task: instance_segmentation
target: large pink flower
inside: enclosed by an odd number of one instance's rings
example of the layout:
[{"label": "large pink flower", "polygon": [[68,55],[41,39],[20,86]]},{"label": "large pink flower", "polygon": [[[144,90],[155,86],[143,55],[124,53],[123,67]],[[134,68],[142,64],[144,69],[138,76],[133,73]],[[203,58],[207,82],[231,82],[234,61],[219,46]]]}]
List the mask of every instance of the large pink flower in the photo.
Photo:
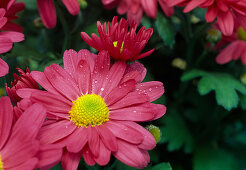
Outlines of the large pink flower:
[{"label": "large pink flower", "polygon": [[[38,9],[41,17],[44,24],[47,28],[51,28],[55,27],[57,20],[56,12],[53,0],[37,0]],[[80,9],[79,5],[78,0],[62,0],[62,1],[66,7],[70,14],[75,15],[76,15],[79,13]]]},{"label": "large pink flower", "polygon": [[16,3],[16,0],[2,0],[0,3],[0,54],[3,53],[5,53],[12,49],[14,41],[15,42],[19,42],[24,40],[24,35],[21,33],[19,32],[22,32],[22,27],[12,21],[17,18],[16,13],[24,9],[24,3],[20,2]]},{"label": "large pink flower", "polygon": [[184,12],[188,12],[192,10],[197,7],[203,8],[207,8],[207,11],[205,17],[207,22],[211,22],[215,20],[217,18],[218,23],[219,27],[223,34],[227,35],[227,36],[232,34],[235,24],[236,21],[239,21],[241,25],[245,28],[246,28],[246,1],[244,0],[167,0],[167,4],[171,6],[177,5],[182,6],[187,6],[184,8]]},{"label": "large pink flower", "polygon": [[40,140],[42,144],[56,144],[66,148],[62,158],[62,165],[63,169],[76,170],[82,155],[87,165],[95,165],[93,164],[105,165],[109,162],[111,154],[124,163],[130,166],[141,168],[146,167],[150,159],[147,150],[153,149],[156,144],[154,137],[144,128],[137,123],[155,120],[164,115],[166,111],[166,107],[162,105],[150,103],[160,97],[164,92],[163,83],[155,81],[141,83],[145,76],[146,70],[143,65],[137,62],[128,65],[124,62],[118,61],[111,65],[110,61],[110,57],[107,52],[103,51],[96,55],[91,53],[87,50],[81,50],[78,53],[72,50],[64,52],[64,69],[55,63],[45,68],[44,72],[32,71],[31,75],[46,91],[31,89],[21,89],[17,91],[17,94],[22,97],[41,104],[47,109],[47,121],[40,131]]},{"label": "large pink flower", "polygon": [[143,14],[143,10],[149,17],[153,18],[156,18],[157,14],[158,7],[157,2],[158,1],[164,13],[168,16],[174,15],[173,14],[174,10],[173,7],[171,7],[167,6],[166,1],[167,0],[102,0],[104,6],[108,9],[115,7],[117,4],[118,6],[117,11],[120,15],[127,14],[127,17],[130,22],[134,22],[133,21],[138,24],[140,23]]},{"label": "large pink flower", "polygon": [[124,61],[128,60],[132,61],[143,58],[151,54],[154,50],[154,49],[151,50],[147,52],[140,54],[143,49],[152,35],[154,29],[150,28],[145,30],[143,26],[136,34],[137,25],[134,23],[131,24],[129,30],[128,29],[129,25],[128,21],[122,18],[119,22],[118,24],[117,19],[117,17],[114,17],[112,21],[111,26],[109,22],[107,27],[106,21],[103,26],[98,20],[97,25],[97,27],[99,35],[99,37],[94,33],[91,34],[90,38],[85,32],[81,32],[81,36],[84,41],[89,45],[99,51],[105,50],[108,51],[111,57],[116,60],[120,60]]},{"label": "large pink flower", "polygon": [[219,54],[216,58],[216,62],[220,64],[225,64],[233,60],[238,60],[240,57],[243,64],[246,65],[246,34],[245,30],[241,27],[237,27],[239,28],[236,28],[231,36],[223,36],[221,40],[215,47],[215,49],[219,49],[224,46],[227,45],[224,49],[221,50]]},{"label": "large pink flower", "polygon": [[17,122],[13,124],[13,108],[9,98],[7,97],[1,97],[0,100],[0,160],[0,169],[14,170],[18,169],[23,170],[31,170],[35,169],[38,164],[37,154],[39,150],[39,142],[36,138],[39,130],[44,120],[46,115],[45,110],[40,104],[35,104],[28,108],[22,115]]}]

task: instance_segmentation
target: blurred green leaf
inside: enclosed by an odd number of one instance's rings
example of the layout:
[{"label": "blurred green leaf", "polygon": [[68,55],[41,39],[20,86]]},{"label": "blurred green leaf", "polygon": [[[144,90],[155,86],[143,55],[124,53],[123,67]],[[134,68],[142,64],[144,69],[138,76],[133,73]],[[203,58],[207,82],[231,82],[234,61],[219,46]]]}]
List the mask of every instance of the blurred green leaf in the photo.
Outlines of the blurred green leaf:
[{"label": "blurred green leaf", "polygon": [[17,0],[20,2],[24,2],[27,9],[34,10],[38,9],[37,8],[37,2],[34,0]]},{"label": "blurred green leaf", "polygon": [[163,163],[165,162],[161,163],[158,163],[160,164],[153,166],[155,167],[150,168],[150,170],[172,170],[171,165],[168,163]]},{"label": "blurred green leaf", "polygon": [[246,95],[242,95],[241,97],[240,95],[240,104],[242,109],[245,110],[246,110]]},{"label": "blurred green leaf", "polygon": [[205,95],[212,91],[213,89],[215,92],[217,104],[223,106],[226,110],[230,111],[232,108],[236,108],[238,104],[239,100],[238,94],[237,94],[236,90],[242,93],[242,94],[246,94],[246,87],[239,81],[233,77],[229,74],[221,73],[211,73],[200,70],[192,70],[188,72],[187,72],[182,76],[181,80],[183,81],[187,81],[195,78],[202,77],[198,83],[198,90],[201,95]]},{"label": "blurred green leaf", "polygon": [[163,41],[164,41],[165,45],[170,46],[168,47],[172,48],[175,42],[175,32],[173,28],[173,26],[169,19],[166,18],[162,13],[158,13],[158,14],[155,21],[155,25],[158,32]]},{"label": "blurred green leaf", "polygon": [[51,170],[62,170],[61,164],[60,163],[56,165],[53,167],[49,169]]},{"label": "blurred green leaf", "polygon": [[174,112],[170,113],[169,111],[166,115],[165,119],[163,119],[163,121],[165,124],[165,126],[161,127],[162,137],[160,143],[163,142],[168,142],[167,149],[170,151],[174,151],[179,149],[184,146],[184,150],[187,154],[188,153],[192,152],[194,144],[193,138],[187,126],[185,121],[178,113]]},{"label": "blurred green leaf", "polygon": [[201,147],[203,148],[199,148],[195,153],[193,163],[194,170],[237,170],[238,168],[238,163],[230,152],[220,149],[214,149],[211,147]]}]

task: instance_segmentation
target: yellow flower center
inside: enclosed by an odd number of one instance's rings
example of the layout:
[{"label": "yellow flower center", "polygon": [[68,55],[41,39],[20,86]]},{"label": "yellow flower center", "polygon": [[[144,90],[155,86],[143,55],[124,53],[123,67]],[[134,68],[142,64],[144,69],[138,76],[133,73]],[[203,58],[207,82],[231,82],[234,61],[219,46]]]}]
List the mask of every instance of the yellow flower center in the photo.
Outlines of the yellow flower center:
[{"label": "yellow flower center", "polygon": [[[123,41],[120,49],[120,53],[122,53],[124,44],[124,43]],[[114,41],[113,43],[115,48],[116,46],[117,48],[118,41]]]},{"label": "yellow flower center", "polygon": [[0,170],[4,170],[3,165],[3,163],[1,159],[1,155],[0,158]]},{"label": "yellow flower center", "polygon": [[241,27],[239,27],[239,29],[237,31],[237,35],[238,39],[245,41],[246,41],[246,34],[245,30]]},{"label": "yellow flower center", "polygon": [[71,107],[71,111],[69,111],[70,116],[69,117],[72,122],[79,127],[85,126],[86,127],[90,126],[88,125],[94,126],[98,126],[104,123],[105,122],[109,121],[109,110],[104,100],[101,96],[94,94],[89,94],[79,97],[77,100],[73,101],[73,106]]}]

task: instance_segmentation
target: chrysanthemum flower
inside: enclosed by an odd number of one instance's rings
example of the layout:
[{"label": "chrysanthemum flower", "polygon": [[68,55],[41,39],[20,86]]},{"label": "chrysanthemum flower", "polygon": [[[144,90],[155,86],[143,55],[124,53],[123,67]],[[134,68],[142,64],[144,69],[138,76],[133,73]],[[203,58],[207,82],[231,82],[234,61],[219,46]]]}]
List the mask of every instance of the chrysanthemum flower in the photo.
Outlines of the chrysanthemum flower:
[{"label": "chrysanthemum flower", "polygon": [[[127,14],[127,17],[130,22],[130,23],[134,21],[135,23],[139,24],[142,18],[143,13],[144,11],[147,15],[148,16],[152,18],[156,18],[158,9],[157,0],[102,0],[103,5],[108,9],[115,7],[117,4],[117,11],[120,15]],[[167,6],[166,1],[167,0],[158,0],[159,3],[164,13],[168,16],[174,15],[173,14],[174,10],[173,7],[171,7]]]},{"label": "chrysanthemum flower", "polygon": [[98,20],[97,25],[97,27],[99,35],[99,37],[94,33],[91,34],[90,38],[85,32],[81,32],[81,36],[84,41],[89,45],[99,51],[105,50],[108,51],[111,57],[116,60],[120,60],[124,61],[128,60],[132,61],[143,58],[151,54],[154,50],[154,49],[151,50],[147,52],[140,54],[143,49],[152,35],[154,29],[150,28],[145,30],[143,26],[136,34],[137,25],[134,23],[131,24],[129,30],[128,29],[128,25],[129,25],[128,21],[122,18],[119,22],[118,24],[117,19],[117,17],[114,17],[112,21],[111,26],[109,22],[107,27],[106,21],[103,26]]},{"label": "chrysanthemum flower", "polygon": [[[54,5],[53,0],[37,0],[38,9],[42,20],[46,28],[51,28],[55,27],[57,21],[56,10]],[[80,9],[79,5],[78,0],[62,0],[62,1],[66,7],[70,14],[75,15],[76,15],[79,13]]]},{"label": "chrysanthemum flower", "polygon": [[244,0],[167,0],[167,4],[171,6],[179,5],[180,6],[185,6],[184,11],[185,13],[190,11],[197,7],[203,8],[207,8],[206,14],[205,17],[207,22],[211,22],[215,20],[217,17],[218,24],[220,29],[222,33],[228,36],[232,34],[234,29],[235,23],[237,21],[239,21],[241,25],[245,28],[246,28],[246,1]]},{"label": "chrysanthemum flower", "polygon": [[146,70],[143,65],[137,62],[128,65],[120,60],[112,65],[110,63],[110,57],[107,52],[103,51],[96,56],[87,50],[81,50],[78,53],[72,50],[64,52],[64,69],[55,63],[45,68],[44,72],[32,71],[31,75],[46,91],[31,89],[21,89],[16,92],[23,98],[28,98],[33,102],[42,104],[47,110],[47,121],[40,131],[40,140],[42,144],[56,144],[67,148],[62,158],[62,168],[71,170],[76,169],[82,155],[87,165],[95,165],[93,164],[105,165],[109,162],[111,154],[124,163],[137,168],[142,168],[146,166],[150,160],[147,150],[153,149],[156,144],[154,137],[144,128],[137,123],[155,120],[164,115],[166,111],[166,107],[162,105],[150,103],[160,97],[164,92],[163,83],[155,81],[141,83],[145,76]]},{"label": "chrysanthemum flower", "polygon": [[38,158],[36,157],[39,150],[39,142],[36,137],[41,126],[44,120],[46,115],[45,110],[40,104],[35,104],[28,108],[22,115],[14,125],[13,122],[13,108],[9,98],[7,97],[1,97],[0,100],[0,143],[0,170],[17,170],[15,169],[23,170],[33,170],[38,164]]},{"label": "chrysanthemum flower", "polygon": [[6,75],[7,73],[8,75],[9,69],[8,64],[3,60],[0,58],[0,77],[2,77]]},{"label": "chrysanthemum flower", "polygon": [[14,78],[14,82],[11,82],[11,87],[8,87],[7,83],[5,84],[5,88],[8,95],[13,103],[15,104],[22,99],[16,94],[16,90],[19,89],[23,88],[27,88],[40,89],[36,81],[31,77],[29,68],[26,69],[26,73],[22,70],[18,68],[17,69],[20,75],[19,77],[16,73],[13,74]]},{"label": "chrysanthemum flower", "polygon": [[16,3],[15,0],[2,0],[0,3],[0,54],[3,53],[5,53],[12,49],[13,43],[15,42],[19,42],[24,40],[24,35],[21,33],[19,32],[22,32],[22,27],[12,21],[17,18],[16,13],[24,9],[24,3],[20,2]]},{"label": "chrysanthemum flower", "polygon": [[233,60],[238,60],[240,57],[243,64],[246,65],[246,34],[245,30],[241,27],[238,27],[231,36],[223,36],[221,41],[216,45],[216,48],[219,48],[225,46],[223,45],[228,45],[222,50],[221,50],[219,54],[216,58],[216,62],[220,64],[225,64]]}]

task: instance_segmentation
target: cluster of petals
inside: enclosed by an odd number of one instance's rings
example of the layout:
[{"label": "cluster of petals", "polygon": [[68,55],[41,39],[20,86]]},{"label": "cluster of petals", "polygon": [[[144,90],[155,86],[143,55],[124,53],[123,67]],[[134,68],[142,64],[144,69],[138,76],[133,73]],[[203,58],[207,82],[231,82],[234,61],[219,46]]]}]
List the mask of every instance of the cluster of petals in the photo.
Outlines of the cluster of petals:
[{"label": "cluster of petals", "polygon": [[26,109],[19,118],[16,122],[13,122],[13,115],[14,110],[9,98],[7,97],[1,97],[0,100],[0,160],[0,169],[14,170],[18,169],[23,170],[32,170],[38,167],[39,161],[39,157],[38,153],[40,148],[40,143],[38,139],[37,140],[37,135],[45,119],[46,113],[45,109],[39,104],[35,104]]},{"label": "cluster of petals", "polygon": [[228,36],[223,35],[221,40],[216,45],[214,48],[216,50],[221,50],[216,58],[216,62],[219,64],[225,64],[233,60],[238,60],[240,57],[243,64],[246,65],[246,33],[242,26],[236,26],[232,35]]},{"label": "cluster of petals", "polygon": [[223,34],[228,36],[232,34],[234,29],[235,23],[235,22],[239,21],[241,26],[242,25],[245,29],[246,27],[246,1],[244,0],[167,0],[167,4],[170,6],[174,6],[176,5],[181,6],[185,6],[184,11],[185,13],[190,11],[197,7],[203,8],[207,9],[205,17],[207,22],[211,22],[215,20],[217,17],[217,21],[220,29]]},{"label": "cluster of petals", "polygon": [[[17,90],[17,94],[24,99],[32,100],[32,102],[42,104],[47,110],[47,116],[46,121],[40,131],[39,136],[41,144],[54,144],[64,148],[64,152],[61,159],[62,169],[76,170],[82,156],[88,165],[95,165],[96,163],[102,166],[107,164],[110,160],[111,155],[114,155],[117,159],[130,166],[138,168],[145,168],[151,159],[147,151],[153,149],[156,144],[154,137],[145,128],[138,124],[138,122],[152,121],[159,118],[165,114],[167,108],[163,105],[150,103],[159,98],[164,92],[163,83],[156,81],[146,82],[142,82],[146,74],[146,70],[142,64],[135,62],[131,64],[127,64],[122,61],[118,61],[112,64],[108,52],[103,51],[96,55],[91,53],[87,50],[80,50],[78,53],[73,50],[69,50],[64,53],[63,59],[64,63],[64,69],[55,63],[45,68],[44,72],[32,71],[31,74],[32,78],[42,86],[46,91],[27,88]],[[109,120],[99,125],[77,126],[70,118],[70,113],[74,101],[83,96],[89,94],[97,95],[102,98],[106,104],[109,111]]]},{"label": "cluster of petals", "polygon": [[14,82],[11,82],[11,86],[9,88],[6,82],[5,87],[7,93],[11,100],[14,104],[16,104],[22,99],[16,94],[16,90],[23,88],[28,88],[39,89],[39,86],[35,80],[31,77],[29,68],[26,69],[26,73],[22,70],[18,68],[17,69],[18,73],[19,71],[20,76],[19,76],[15,73],[13,74],[14,78]]},{"label": "cluster of petals", "polygon": [[118,24],[117,17],[115,16],[112,21],[112,23],[107,25],[105,21],[103,26],[98,20],[97,26],[99,37],[94,33],[92,33],[90,38],[85,32],[81,32],[81,36],[84,41],[89,45],[99,51],[105,50],[108,51],[111,57],[116,60],[128,61],[132,61],[143,58],[151,54],[155,50],[153,49],[145,53],[141,53],[141,52],[149,40],[153,33],[153,29],[151,28],[145,30],[145,27],[142,27],[136,34],[137,25],[134,23],[130,24],[130,27],[128,31],[129,24],[128,21],[122,18]]},{"label": "cluster of petals", "polygon": [[[22,27],[12,21],[17,18],[16,13],[24,9],[24,3],[20,2],[16,2],[16,0],[1,0],[0,5],[0,54],[5,53],[11,50],[14,42],[19,42],[24,40],[24,34],[20,33],[22,32]],[[6,62],[0,58],[0,77],[4,76],[8,73],[9,69],[9,68]]]},{"label": "cluster of petals", "polygon": [[[38,9],[42,20],[44,25],[48,28],[52,28],[55,27],[57,20],[57,18],[55,6],[53,0],[37,0]],[[69,13],[73,15],[77,15],[79,13],[80,9],[79,3],[78,0],[62,0],[63,3],[69,12]]]},{"label": "cluster of petals", "polygon": [[174,12],[174,11],[173,7],[171,7],[167,6],[166,1],[167,0],[102,0],[103,5],[108,9],[115,7],[117,4],[117,11],[120,15],[127,14],[127,17],[130,22],[134,22],[133,21],[138,24],[139,24],[143,15],[143,13],[144,11],[147,15],[148,16],[152,18],[156,18],[158,9],[158,3],[157,5],[158,1],[164,13],[168,16],[172,16]]}]

